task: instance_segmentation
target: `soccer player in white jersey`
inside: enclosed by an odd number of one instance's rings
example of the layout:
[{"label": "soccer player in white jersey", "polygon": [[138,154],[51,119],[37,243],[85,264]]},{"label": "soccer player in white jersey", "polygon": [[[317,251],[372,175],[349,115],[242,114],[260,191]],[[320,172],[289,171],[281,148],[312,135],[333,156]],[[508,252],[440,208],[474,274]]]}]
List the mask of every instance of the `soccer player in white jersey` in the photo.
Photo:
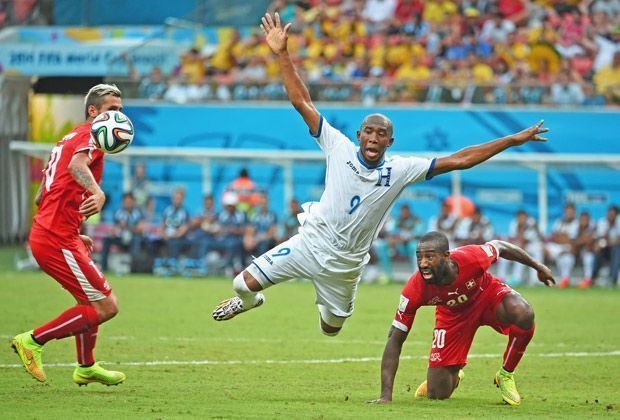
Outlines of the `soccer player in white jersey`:
[{"label": "soccer player in white jersey", "polygon": [[299,218],[301,226],[298,234],[257,258],[232,281],[236,296],[220,303],[213,311],[213,318],[219,321],[226,320],[264,303],[263,289],[296,278],[305,278],[312,281],[316,290],[316,301],[320,315],[320,326],[323,333],[332,336],[338,334],[347,318],[352,314],[355,297],[362,270],[368,261],[370,248],[398,196],[406,186],[454,170],[470,168],[512,146],[517,146],[529,141],[546,141],[538,135],[548,130],[541,123],[515,134],[483,144],[466,148],[446,157],[431,159],[412,157],[386,156],[385,151],[394,143],[392,122],[384,115],[372,114],[365,117],[357,134],[358,146],[326,121],[317,110],[287,51],[288,32],[291,25],[282,26],[278,13],[273,18],[267,13],[262,19],[261,27],[270,48],[277,58],[289,99],[309,127],[310,132],[326,155],[325,190],[319,202],[305,204]]}]

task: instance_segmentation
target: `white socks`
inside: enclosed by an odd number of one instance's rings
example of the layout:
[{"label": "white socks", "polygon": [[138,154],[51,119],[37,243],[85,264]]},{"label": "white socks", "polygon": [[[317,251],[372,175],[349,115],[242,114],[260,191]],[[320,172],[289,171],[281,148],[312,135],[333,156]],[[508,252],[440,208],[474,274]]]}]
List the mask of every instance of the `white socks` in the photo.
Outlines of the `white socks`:
[{"label": "white socks", "polygon": [[256,305],[257,301],[257,296],[258,292],[251,291],[246,284],[243,275],[243,271],[234,278],[233,283],[233,288],[238,297],[240,298],[243,304],[244,309],[248,310],[252,308]]}]

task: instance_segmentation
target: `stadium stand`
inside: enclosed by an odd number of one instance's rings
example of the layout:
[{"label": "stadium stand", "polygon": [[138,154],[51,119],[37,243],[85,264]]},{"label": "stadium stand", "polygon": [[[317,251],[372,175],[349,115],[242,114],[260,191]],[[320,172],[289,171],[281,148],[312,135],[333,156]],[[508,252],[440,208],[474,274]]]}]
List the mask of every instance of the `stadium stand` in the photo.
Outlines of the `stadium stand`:
[{"label": "stadium stand", "polygon": [[[278,0],[252,6],[279,13],[293,24],[290,47],[314,100],[338,103],[324,107],[326,117],[347,134],[354,135],[360,117],[371,105],[393,117],[399,141],[392,152],[440,154],[469,145],[473,138],[497,137],[543,115],[561,141],[526,150],[530,152],[556,154],[618,153],[612,133],[618,117],[613,108],[620,102],[620,4],[615,0],[572,1],[392,0]],[[111,18],[106,10],[95,16],[90,0],[76,3],[35,1],[1,3],[0,24],[10,29],[2,40],[13,52],[13,62],[0,54],[3,77],[17,73],[39,76],[34,93],[81,92],[87,84],[103,79],[121,85],[126,99],[126,108],[139,132],[132,148],[150,147],[308,151],[314,148],[312,141],[299,141],[302,131],[287,107],[278,103],[287,97],[277,77],[277,68],[252,19],[213,23],[194,1],[174,11],[163,0],[146,13],[129,17],[122,27],[77,28],[78,24],[105,25]],[[320,164],[291,160],[289,165],[200,159],[173,161],[143,156],[109,163],[103,185],[111,196],[100,225],[90,225],[100,250],[125,191],[133,191],[148,223],[143,255],[157,248],[160,224],[174,188],[184,187],[190,217],[199,218],[204,197],[212,197],[216,214],[222,207],[222,196],[242,168],[249,169],[257,190],[251,203],[244,199],[240,209],[252,220],[254,204],[266,200],[280,222],[276,241],[289,236],[295,224],[294,210],[286,211],[293,196],[301,201],[317,200],[324,174]],[[560,216],[563,204],[570,202],[599,220],[609,206],[620,201],[619,192],[604,171],[613,170],[613,164],[600,165],[601,173],[574,169],[569,174],[560,166],[519,168],[468,172],[461,180],[439,179],[431,186],[407,192],[396,208],[407,204],[424,228],[437,216],[439,204],[460,183],[462,194],[471,198],[498,236],[511,236],[510,224],[518,207],[537,219],[545,239],[551,221]],[[386,247],[380,252],[410,265],[412,251],[404,238],[412,235],[392,227],[385,234]],[[593,279],[611,258],[612,273],[617,273],[617,257],[610,258],[610,243],[580,247],[595,256]],[[541,175],[547,178],[549,207],[542,216],[538,199]],[[616,238],[611,222],[597,233],[598,238]],[[456,220],[451,230],[467,232],[471,220]],[[58,49],[31,57],[25,50],[49,46]],[[101,66],[91,44],[112,58]],[[110,247],[111,262],[126,249],[113,243]],[[179,254],[194,260],[195,254],[183,245]],[[604,129],[593,137],[587,128],[592,123]],[[200,256],[214,261],[219,257],[205,250]],[[246,231],[243,241],[248,249],[254,246]],[[84,51],[83,55],[62,55],[68,50]],[[20,213],[27,213],[29,206],[20,204]],[[30,60],[46,60],[28,68]],[[27,26],[53,23],[66,26]],[[576,265],[582,263],[574,247]],[[188,267],[200,274],[200,265]],[[141,7],[140,0],[126,7]],[[201,224],[193,221],[194,234]],[[142,175],[129,176],[133,168]]]}]

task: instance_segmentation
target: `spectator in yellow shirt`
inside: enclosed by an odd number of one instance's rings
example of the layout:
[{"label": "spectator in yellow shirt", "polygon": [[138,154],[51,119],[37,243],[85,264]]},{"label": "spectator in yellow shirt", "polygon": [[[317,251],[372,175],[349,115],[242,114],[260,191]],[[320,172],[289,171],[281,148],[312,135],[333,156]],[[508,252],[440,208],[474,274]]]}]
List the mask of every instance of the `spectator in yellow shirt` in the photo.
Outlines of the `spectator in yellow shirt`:
[{"label": "spectator in yellow shirt", "polygon": [[605,96],[605,97],[610,103],[620,104],[620,51],[614,54],[612,65],[602,67],[594,76],[594,81],[597,92]]},{"label": "spectator in yellow shirt", "polygon": [[411,55],[409,62],[399,67],[394,76],[394,80],[401,88],[401,99],[419,99],[427,85],[425,82],[429,81],[431,77],[431,72],[429,68],[421,62],[420,58],[416,55]]},{"label": "spectator in yellow shirt", "polygon": [[458,10],[456,4],[449,0],[428,0],[425,5],[423,13],[423,20],[431,23],[440,24],[444,22],[448,16],[456,14]]},{"label": "spectator in yellow shirt", "polygon": [[200,80],[204,78],[206,69],[205,57],[202,56],[197,48],[193,47],[186,53],[181,56],[181,68],[179,74],[187,76],[187,79],[190,84],[196,84]]}]

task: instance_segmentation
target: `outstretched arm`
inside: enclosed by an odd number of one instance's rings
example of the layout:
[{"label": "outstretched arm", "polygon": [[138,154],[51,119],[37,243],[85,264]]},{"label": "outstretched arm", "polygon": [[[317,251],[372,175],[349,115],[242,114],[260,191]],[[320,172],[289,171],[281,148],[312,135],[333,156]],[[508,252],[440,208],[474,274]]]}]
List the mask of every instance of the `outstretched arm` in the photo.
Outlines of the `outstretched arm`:
[{"label": "outstretched arm", "polygon": [[490,242],[498,251],[500,257],[526,265],[536,270],[539,281],[550,287],[555,284],[555,280],[551,271],[549,268],[539,261],[530,256],[525,250],[511,243],[499,240],[495,240]]},{"label": "outstretched arm", "polygon": [[275,21],[268,12],[262,19],[262,23],[260,27],[271,50],[277,57],[283,80],[290,102],[303,118],[312,133],[316,133],[319,129],[320,115],[314,106],[308,91],[300,77],[288,53],[287,47],[288,33],[291,23],[286,24],[283,29],[278,12],[275,12]]},{"label": "outstretched arm", "polygon": [[392,326],[390,330],[382,358],[381,371],[381,396],[379,399],[368,401],[370,403],[387,403],[392,402],[393,386],[396,373],[399,363],[399,359],[403,344],[407,338],[408,333],[396,328]]},{"label": "outstretched arm", "polygon": [[520,132],[482,144],[464,148],[449,156],[437,159],[431,175],[434,176],[456,170],[467,169],[477,165],[485,161],[512,146],[518,146],[530,141],[547,141],[547,139],[539,136],[539,134],[549,131],[547,128],[541,128],[543,121],[541,121],[535,125]]}]

